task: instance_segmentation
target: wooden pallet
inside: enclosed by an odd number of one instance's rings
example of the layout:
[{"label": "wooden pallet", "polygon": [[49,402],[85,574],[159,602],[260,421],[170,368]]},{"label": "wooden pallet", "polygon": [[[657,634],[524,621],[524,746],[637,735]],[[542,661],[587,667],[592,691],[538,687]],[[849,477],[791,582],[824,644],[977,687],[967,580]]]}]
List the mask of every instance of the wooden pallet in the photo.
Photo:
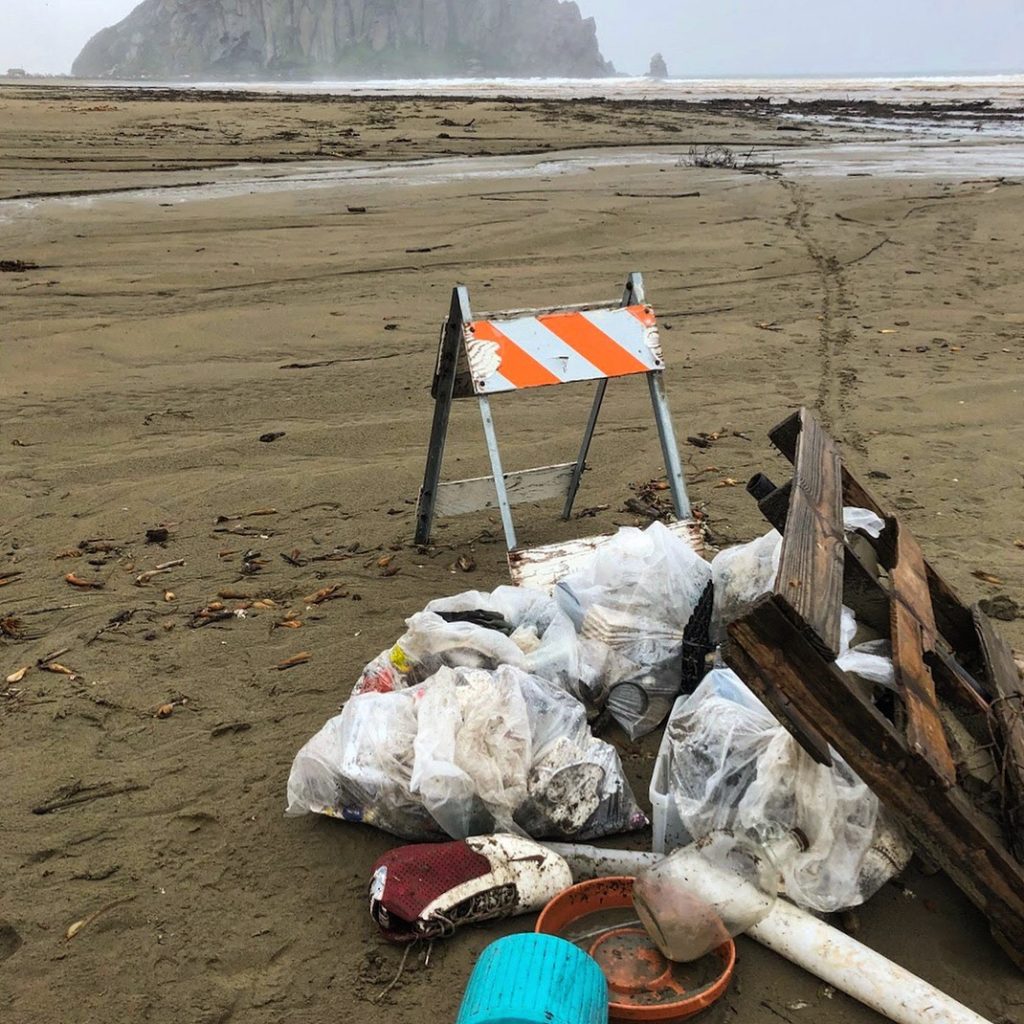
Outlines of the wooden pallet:
[{"label": "wooden pallet", "polygon": [[[838,446],[811,412],[803,408],[770,432],[771,440],[794,465],[794,479],[761,499],[759,508],[784,536],[776,588],[730,627],[724,657],[819,763],[831,764],[833,749],[855,770],[931,858],[940,865],[989,920],[994,935],[1018,966],[1024,969],[1024,825],[1024,724],[1021,717],[1022,685],[1011,653],[979,608],[967,608],[927,560],[908,528],[843,466]],[[897,693],[872,692],[837,667],[842,604],[853,608],[859,620],[891,638]],[[846,540],[843,524],[843,505],[869,508],[887,523],[879,539]],[[1003,772],[989,784],[980,784],[964,765],[965,738],[994,749]]]}]

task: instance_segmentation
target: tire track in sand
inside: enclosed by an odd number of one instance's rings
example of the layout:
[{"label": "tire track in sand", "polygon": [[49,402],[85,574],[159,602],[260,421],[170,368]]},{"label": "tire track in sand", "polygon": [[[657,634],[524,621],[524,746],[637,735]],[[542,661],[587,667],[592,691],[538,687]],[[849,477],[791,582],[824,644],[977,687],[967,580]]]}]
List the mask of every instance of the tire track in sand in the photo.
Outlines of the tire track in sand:
[{"label": "tire track in sand", "polygon": [[786,216],[785,222],[802,244],[815,265],[820,281],[822,299],[817,350],[820,367],[814,405],[828,428],[834,431],[842,422],[849,408],[858,380],[856,373],[844,360],[853,337],[848,318],[854,307],[849,294],[848,276],[840,259],[816,238],[811,227],[812,202],[808,197],[806,187],[779,175],[776,179],[788,194],[793,208]]}]

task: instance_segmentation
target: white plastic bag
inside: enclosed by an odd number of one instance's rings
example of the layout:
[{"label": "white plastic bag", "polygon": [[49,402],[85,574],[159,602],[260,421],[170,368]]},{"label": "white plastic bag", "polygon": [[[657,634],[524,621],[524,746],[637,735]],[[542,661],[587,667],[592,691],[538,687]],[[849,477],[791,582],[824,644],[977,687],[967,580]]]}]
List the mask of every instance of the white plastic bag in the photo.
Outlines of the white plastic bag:
[{"label": "white plastic bag", "polygon": [[495,673],[470,669],[457,672],[444,667],[430,680],[418,702],[418,725],[411,788],[421,798],[426,809],[446,833],[455,837],[517,830],[513,821],[515,811],[527,797],[527,778],[532,758],[532,741],[529,717],[521,689],[512,669],[502,668]]},{"label": "white plastic bag", "polygon": [[[784,869],[786,895],[802,907],[821,912],[831,912],[861,904],[910,859],[910,848],[896,827],[881,815],[878,800],[835,751],[833,768],[817,765],[734,673],[724,668],[711,672],[670,721],[670,789],[684,825],[694,839],[720,828],[749,831],[765,842],[778,826],[801,829],[810,845]],[[898,850],[891,873],[878,870],[879,858],[871,851],[884,839],[886,851]]]},{"label": "white plastic bag", "polygon": [[885,525],[884,520],[875,513],[863,508],[852,506],[848,506],[843,508],[844,530],[849,534],[859,530],[863,531],[873,538],[878,540]]},{"label": "white plastic bag", "polygon": [[[762,597],[774,588],[781,556],[782,536],[775,529],[749,543],[724,549],[711,561],[714,586],[714,610],[712,619],[711,638],[717,644],[725,643],[728,624],[742,616]],[[884,521],[870,510],[852,506],[843,508],[844,529],[848,535],[861,530],[877,540],[885,526]]]},{"label": "white plastic bag", "polygon": [[417,797],[413,795],[411,783],[414,761],[414,746],[418,728],[415,702],[411,699],[393,700],[393,695],[371,693],[349,701],[342,714],[331,719],[301,749],[294,760],[288,782],[288,814],[318,813],[373,825],[399,835],[441,838],[444,834]]},{"label": "white plastic bag", "polygon": [[502,830],[554,838],[590,839],[643,827],[648,822],[637,805],[614,748],[592,736],[583,706],[558,685],[506,664],[496,670],[443,668],[417,686],[386,693],[366,693],[355,697],[297,754],[288,783],[288,814],[315,812],[369,823],[407,839],[463,838]]},{"label": "white plastic bag", "polygon": [[681,685],[683,632],[711,578],[711,567],[688,544],[659,522],[642,531],[628,526],[598,547],[576,571],[559,582],[554,597],[580,633],[589,660],[608,689],[608,706],[613,715],[633,739],[652,731],[664,720]]},{"label": "white plastic bag", "polygon": [[508,664],[562,686],[593,709],[600,704],[601,689],[594,671],[586,668],[574,626],[548,593],[503,585],[490,593],[468,592],[430,602],[425,609],[406,620],[406,631],[394,646],[367,665],[354,693],[388,692],[412,685],[431,677],[442,667],[482,668],[491,671]]},{"label": "white plastic bag", "polygon": [[727,625],[742,616],[761,597],[773,589],[778,570],[781,552],[782,536],[773,529],[767,534],[747,544],[727,548],[718,553],[711,562],[714,591],[714,608],[712,617],[711,640],[719,644],[725,642]]}]

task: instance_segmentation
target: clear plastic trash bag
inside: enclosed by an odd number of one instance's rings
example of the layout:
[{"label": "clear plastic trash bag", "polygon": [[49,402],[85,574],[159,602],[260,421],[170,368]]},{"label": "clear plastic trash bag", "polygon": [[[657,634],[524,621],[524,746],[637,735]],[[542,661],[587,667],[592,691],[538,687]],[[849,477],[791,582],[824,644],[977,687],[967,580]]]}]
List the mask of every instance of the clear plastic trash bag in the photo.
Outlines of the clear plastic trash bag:
[{"label": "clear plastic trash bag", "polygon": [[320,813],[368,823],[409,840],[461,838],[504,831],[549,838],[590,839],[644,827],[648,821],[637,805],[615,749],[591,735],[583,706],[558,685],[506,664],[495,670],[444,667],[419,685],[387,693],[366,693],[355,697],[295,757],[288,784],[288,814]]},{"label": "clear plastic trash bag", "polygon": [[765,594],[773,589],[778,570],[781,551],[782,535],[773,530],[763,536],[747,544],[727,548],[718,553],[711,562],[714,591],[714,607],[712,617],[711,640],[719,644],[725,642],[727,625],[739,618]]},{"label": "clear plastic trash bag", "polygon": [[[714,586],[714,607],[711,630],[711,640],[717,644],[725,643],[728,624],[741,617],[763,596],[774,588],[781,556],[782,536],[774,529],[763,536],[749,543],[724,549],[715,556],[711,563]],[[877,540],[885,526],[884,521],[870,510],[852,506],[843,508],[844,528],[848,535],[861,530]]]},{"label": "clear plastic trash bag", "polygon": [[430,602],[425,609],[406,620],[406,631],[394,646],[367,665],[354,690],[355,694],[400,690],[432,677],[441,667],[494,669],[507,664],[558,684],[593,710],[602,704],[602,687],[597,671],[588,665],[572,622],[548,593],[503,585],[491,593],[467,592]]},{"label": "clear plastic trash bag", "polygon": [[609,711],[633,739],[656,729],[666,717],[681,685],[683,632],[711,578],[711,566],[684,541],[660,523],[654,523],[645,530],[626,527],[598,547],[578,569],[558,583],[554,597],[575,626],[586,648],[588,663],[598,666],[598,674],[607,688]]},{"label": "clear plastic trash bag", "polygon": [[694,839],[718,829],[741,829],[766,842],[779,826],[803,831],[809,847],[784,868],[785,894],[798,905],[819,912],[832,912],[861,904],[907,865],[912,851],[898,827],[885,816],[876,797],[835,751],[833,768],[817,765],[732,670],[715,668],[673,716],[668,725],[670,741],[670,791],[685,827]]}]

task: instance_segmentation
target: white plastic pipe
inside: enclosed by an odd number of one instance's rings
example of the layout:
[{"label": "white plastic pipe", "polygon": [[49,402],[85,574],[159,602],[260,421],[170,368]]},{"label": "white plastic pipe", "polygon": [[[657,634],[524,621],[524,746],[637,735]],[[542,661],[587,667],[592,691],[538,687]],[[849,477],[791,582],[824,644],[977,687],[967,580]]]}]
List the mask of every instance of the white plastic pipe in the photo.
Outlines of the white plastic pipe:
[{"label": "white plastic pipe", "polygon": [[[783,899],[778,899],[767,917],[747,933],[752,938],[839,990],[899,1024],[990,1024],[985,1019],[920,978],[849,936]],[[660,855],[642,852],[608,850],[590,846],[563,844],[543,844],[567,860],[576,882],[611,875],[633,875],[661,859]]]}]

